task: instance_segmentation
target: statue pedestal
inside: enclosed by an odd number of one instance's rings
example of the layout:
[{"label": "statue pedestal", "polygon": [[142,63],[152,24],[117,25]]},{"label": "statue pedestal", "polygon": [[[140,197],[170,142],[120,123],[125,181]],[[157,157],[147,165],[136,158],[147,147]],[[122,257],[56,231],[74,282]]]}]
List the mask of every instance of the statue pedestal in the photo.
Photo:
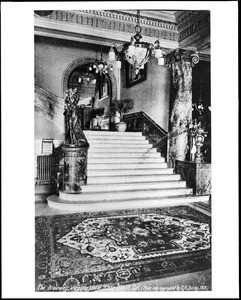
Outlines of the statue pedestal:
[{"label": "statue pedestal", "polygon": [[81,193],[82,188],[81,187],[82,185],[86,185],[87,181],[87,177],[86,173],[87,167],[87,157],[88,145],[84,146],[78,146],[70,144],[69,145],[65,145],[63,148],[64,158],[64,169],[63,184],[63,188],[62,192],[65,193],[72,194]]},{"label": "statue pedestal", "polygon": [[194,194],[199,195],[207,195],[211,194],[211,164],[209,163],[201,163],[185,161],[177,160],[175,162],[175,173],[180,174],[182,179],[186,181],[188,187],[193,188],[193,190]]}]

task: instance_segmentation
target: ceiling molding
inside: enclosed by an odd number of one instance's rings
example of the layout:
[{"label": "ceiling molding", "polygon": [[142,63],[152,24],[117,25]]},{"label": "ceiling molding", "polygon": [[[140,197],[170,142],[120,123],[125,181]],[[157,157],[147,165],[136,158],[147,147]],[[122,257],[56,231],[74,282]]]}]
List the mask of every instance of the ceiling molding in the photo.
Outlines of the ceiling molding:
[{"label": "ceiling molding", "polygon": [[207,51],[208,45],[209,44],[210,46],[210,30],[209,26],[206,26],[194,34],[179,42],[180,49],[181,48],[190,47],[190,46],[194,47],[198,50],[201,50],[204,45],[205,45]]},{"label": "ceiling molding", "polygon": [[35,29],[34,34],[37,36],[42,36],[54,38],[64,40],[68,40],[73,41],[90,44],[106,46],[111,47],[112,43],[111,41],[106,41],[102,39],[98,39],[97,37],[93,37],[93,38],[85,36],[80,35],[76,35],[73,33],[66,33],[61,31],[55,30],[51,30],[35,27]]},{"label": "ceiling molding", "polygon": [[[116,11],[114,10],[74,10],[66,11],[58,10],[53,12],[48,16],[42,17],[35,14],[34,22],[35,26],[35,34],[44,36],[93,44],[97,44],[109,46],[113,44],[119,45],[130,40],[131,36],[135,33],[136,17],[135,11],[131,10]],[[140,10],[142,16],[140,17],[142,40],[148,43],[153,43],[159,38],[162,47],[168,51],[179,48],[191,48],[210,53],[210,11],[174,11],[152,10]],[[176,19],[177,24],[156,18]]]},{"label": "ceiling molding", "polygon": [[[68,24],[74,24],[79,27],[85,26],[90,28],[94,31],[100,29],[104,29],[107,31],[111,30],[115,32],[125,32],[130,35],[135,33],[136,17],[121,13],[102,11],[93,10],[89,11],[55,11],[50,15],[46,17],[42,17],[35,15],[35,21],[42,20],[49,20],[58,22],[62,22],[62,26],[64,27]],[[146,37],[152,37],[157,39],[174,41],[178,41],[178,33],[175,25],[165,22],[160,22],[146,19],[141,22],[142,23],[141,30],[142,28],[141,34]]]},{"label": "ceiling molding", "polygon": [[182,10],[177,12],[176,11],[175,17],[176,15],[176,23],[179,24],[183,23],[184,22],[196,13],[198,11],[186,10]]},{"label": "ceiling molding", "polygon": [[209,20],[210,22],[210,13],[207,11],[199,11],[195,12],[191,12],[193,13],[190,15],[185,15],[187,16],[184,20],[184,21],[179,22],[177,26],[177,31],[178,29],[179,34],[187,28],[192,25],[198,23],[196,22],[204,17],[205,17],[209,16]]},{"label": "ceiling molding", "polygon": [[[175,15],[176,11],[172,11],[156,10],[140,10],[140,18],[146,18],[150,20],[153,20],[157,22],[165,22],[172,23],[176,28],[176,19]],[[131,14],[134,16],[138,15],[137,14],[137,10],[120,10],[120,12]]]},{"label": "ceiling molding", "polygon": [[[137,19],[137,11],[125,10],[75,10],[74,13],[92,15],[97,16],[108,19],[120,20],[121,21],[133,23],[135,25],[136,25]],[[157,18],[152,17],[154,13],[150,13],[150,11],[144,11],[140,10],[140,25],[144,25],[157,27],[172,30],[176,30],[176,26],[175,22],[168,21],[161,18],[162,11],[157,11],[159,12],[154,15],[159,17]],[[162,14],[165,15],[165,13]]]},{"label": "ceiling molding", "polygon": [[200,53],[199,52],[199,57],[201,61],[209,61],[210,63],[211,59],[211,55],[210,54]]},{"label": "ceiling molding", "polygon": [[187,23],[191,26],[185,27],[185,29],[179,32],[179,42],[180,42],[190,36],[192,36],[196,34],[197,32],[206,27],[209,31],[210,33],[210,15],[208,14],[202,14],[194,16],[197,17],[195,22],[189,22]]},{"label": "ceiling molding", "polygon": [[[63,39],[69,39],[79,41],[83,41],[83,38],[87,43],[90,39],[92,44],[95,38],[106,41],[106,44],[110,45],[114,42],[118,43],[118,42],[122,43],[130,40],[131,35],[130,32],[124,31],[119,31],[108,28],[108,30],[103,30],[103,27],[99,28],[94,27],[87,25],[81,25],[76,23],[66,22],[61,21],[44,17],[36,17],[35,20],[35,34],[42,35],[46,36],[46,29],[48,32],[48,36],[58,37],[61,35]],[[169,48],[173,49],[178,47],[178,42],[163,38],[168,36],[164,35],[162,39],[159,37],[161,44],[162,48]],[[143,38],[145,42],[152,43],[157,39],[157,37],[145,36]],[[63,32],[57,34],[56,31]],[[123,29],[126,27],[121,27],[119,28]],[[91,37],[91,39],[88,38]]]}]

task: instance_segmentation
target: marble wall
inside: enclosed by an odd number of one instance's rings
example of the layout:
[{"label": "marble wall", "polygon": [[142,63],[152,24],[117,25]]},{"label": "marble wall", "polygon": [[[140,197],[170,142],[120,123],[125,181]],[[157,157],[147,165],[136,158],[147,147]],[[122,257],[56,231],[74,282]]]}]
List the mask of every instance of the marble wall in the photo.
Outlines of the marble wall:
[{"label": "marble wall", "polygon": [[129,113],[134,113],[142,111],[146,113],[150,117],[160,126],[165,130],[168,131],[169,116],[170,74],[170,69],[165,66],[159,66],[157,63],[157,59],[151,57],[147,65],[147,76],[146,80],[139,83],[135,85],[128,87],[126,85],[126,73],[125,63],[123,66],[121,81],[121,98],[130,98],[134,99],[134,109]]},{"label": "marble wall", "polygon": [[180,174],[182,179],[186,181],[188,187],[193,188],[193,190],[194,194],[201,195],[206,195],[211,194],[212,187],[211,178],[211,164],[205,163],[199,163],[184,161],[176,160],[175,163],[175,170],[174,168],[175,173]]}]

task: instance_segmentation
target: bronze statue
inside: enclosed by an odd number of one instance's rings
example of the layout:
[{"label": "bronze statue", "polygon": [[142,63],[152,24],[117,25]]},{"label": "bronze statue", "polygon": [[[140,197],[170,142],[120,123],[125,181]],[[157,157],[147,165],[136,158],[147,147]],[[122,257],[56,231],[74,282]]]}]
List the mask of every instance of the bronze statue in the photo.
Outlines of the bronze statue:
[{"label": "bronze statue", "polygon": [[73,89],[69,89],[66,91],[65,100],[65,109],[64,113],[65,117],[66,139],[66,143],[71,145],[82,146],[85,144],[89,145],[82,130],[81,125],[81,117],[83,106],[84,105],[78,105],[79,99],[79,97],[77,93],[77,88]]}]

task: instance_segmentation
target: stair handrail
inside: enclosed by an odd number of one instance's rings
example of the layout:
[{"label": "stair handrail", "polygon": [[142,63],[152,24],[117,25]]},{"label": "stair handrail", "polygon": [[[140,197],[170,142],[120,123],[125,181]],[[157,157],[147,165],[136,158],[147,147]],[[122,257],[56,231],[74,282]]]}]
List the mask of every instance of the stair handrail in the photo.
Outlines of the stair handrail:
[{"label": "stair handrail", "polygon": [[[178,137],[178,136],[189,132],[189,128],[185,127],[182,131],[177,133],[173,132],[168,132],[165,130],[159,125],[149,116],[145,113],[145,112],[141,111],[136,113],[128,114],[124,115],[124,120],[127,124],[127,131],[140,131],[151,141],[152,145],[152,146],[156,148],[158,152],[161,152],[162,156],[167,157],[168,153],[170,140],[171,140]],[[147,122],[152,125],[152,130],[145,130],[147,129],[144,122],[141,124],[136,124],[138,119],[140,119],[140,118],[146,122]],[[153,132],[149,131],[154,131],[154,134]]]},{"label": "stair handrail", "polygon": [[[150,151],[154,146],[158,152],[161,152],[162,156],[166,157],[169,162],[168,153],[169,155],[169,150],[172,140],[177,138],[181,135],[186,134],[190,137],[191,133],[191,128],[187,125],[183,126],[182,130],[178,132],[168,132],[159,125],[149,116],[145,112],[141,111],[136,113],[128,114],[124,115],[124,120],[127,124],[127,131],[140,131],[148,138],[152,145],[152,147],[147,151]],[[204,119],[204,117],[211,116],[211,113],[208,113],[203,116],[200,116],[195,119],[198,123]],[[147,121],[153,127],[152,130],[146,130],[146,125]],[[188,146],[191,149],[190,139],[189,137]],[[142,119],[142,122],[138,124],[138,119]],[[149,131],[155,131],[153,133]]]},{"label": "stair handrail", "polygon": [[64,101],[64,98],[56,95],[51,92],[48,91],[44,89],[39,87],[36,85],[34,85],[35,92],[37,91],[41,93],[42,94],[49,95],[52,99],[56,100],[60,100]]},{"label": "stair handrail", "polygon": [[133,118],[133,117],[141,115],[154,125],[157,129],[165,135],[168,133],[166,130],[165,130],[159,125],[149,116],[144,112],[142,111],[134,113],[131,114],[128,114],[124,115],[124,119],[127,120],[129,118]]},{"label": "stair handrail", "polygon": [[[157,150],[162,153],[163,157],[167,155],[167,146],[168,132],[165,130],[159,125],[149,116],[148,116],[145,112],[142,111],[138,112],[124,115],[124,120],[127,124],[127,131],[141,131],[148,139]],[[140,123],[138,123],[138,119],[142,119]]]}]

